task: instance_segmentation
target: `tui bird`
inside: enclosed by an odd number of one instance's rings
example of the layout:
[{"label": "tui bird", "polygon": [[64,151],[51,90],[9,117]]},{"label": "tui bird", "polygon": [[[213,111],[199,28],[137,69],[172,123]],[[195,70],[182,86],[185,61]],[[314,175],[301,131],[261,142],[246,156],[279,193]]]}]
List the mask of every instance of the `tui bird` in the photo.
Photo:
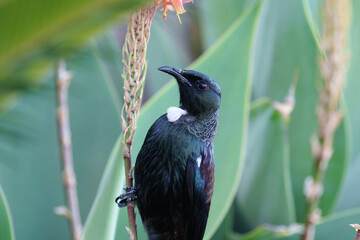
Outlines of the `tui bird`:
[{"label": "tui bird", "polygon": [[137,158],[135,166],[135,188],[127,201],[136,200],[141,217],[149,239],[182,239],[193,240],[202,239],[205,231],[213,191],[214,179],[213,141],[216,131],[221,95],[220,89],[216,82],[207,76],[199,72],[191,70],[183,70],[173,67],[164,66],[157,69],[175,77],[179,86],[180,96],[180,107],[169,107],[167,113],[158,118],[149,130]]}]

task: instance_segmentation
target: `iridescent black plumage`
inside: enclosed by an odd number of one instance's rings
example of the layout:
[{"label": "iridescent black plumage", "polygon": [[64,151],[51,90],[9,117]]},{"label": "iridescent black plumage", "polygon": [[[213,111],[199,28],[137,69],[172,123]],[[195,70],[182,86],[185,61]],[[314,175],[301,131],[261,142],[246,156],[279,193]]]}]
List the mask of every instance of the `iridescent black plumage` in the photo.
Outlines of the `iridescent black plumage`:
[{"label": "iridescent black plumage", "polygon": [[135,188],[137,195],[137,204],[144,225],[150,239],[202,239],[205,230],[213,191],[214,177],[213,145],[212,140],[215,134],[217,123],[217,115],[220,102],[220,89],[216,83],[208,77],[196,71],[188,71],[170,67],[163,67],[158,69],[168,73],[177,79],[179,85],[181,114],[178,118],[170,118],[169,113],[161,116],[150,128],[137,158],[135,168]]}]

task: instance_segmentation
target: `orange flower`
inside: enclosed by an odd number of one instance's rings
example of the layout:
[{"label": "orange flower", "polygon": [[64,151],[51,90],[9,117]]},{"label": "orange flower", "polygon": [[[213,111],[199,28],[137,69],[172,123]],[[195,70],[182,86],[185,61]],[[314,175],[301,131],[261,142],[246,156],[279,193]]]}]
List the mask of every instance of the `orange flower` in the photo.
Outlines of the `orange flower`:
[{"label": "orange flower", "polygon": [[183,6],[183,4],[190,2],[193,2],[193,0],[156,0],[156,5],[159,6],[163,6],[163,16],[165,20],[167,16],[167,10],[176,11],[180,24],[181,22],[181,18],[180,20],[179,14],[182,14],[186,12],[186,11]]}]

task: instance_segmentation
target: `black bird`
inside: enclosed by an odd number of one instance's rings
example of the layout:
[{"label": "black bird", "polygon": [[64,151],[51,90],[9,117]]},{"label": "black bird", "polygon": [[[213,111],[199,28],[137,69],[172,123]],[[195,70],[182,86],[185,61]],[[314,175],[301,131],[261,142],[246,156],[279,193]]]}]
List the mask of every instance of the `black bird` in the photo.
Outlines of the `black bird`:
[{"label": "black bird", "polygon": [[176,78],[180,93],[180,107],[169,107],[167,113],[158,118],[149,130],[137,158],[135,166],[135,192],[139,211],[149,239],[185,239],[192,240],[203,239],[213,192],[214,178],[213,142],[216,131],[221,95],[220,87],[209,77],[199,72],[190,70],[183,70],[173,67],[164,66],[158,69]]}]

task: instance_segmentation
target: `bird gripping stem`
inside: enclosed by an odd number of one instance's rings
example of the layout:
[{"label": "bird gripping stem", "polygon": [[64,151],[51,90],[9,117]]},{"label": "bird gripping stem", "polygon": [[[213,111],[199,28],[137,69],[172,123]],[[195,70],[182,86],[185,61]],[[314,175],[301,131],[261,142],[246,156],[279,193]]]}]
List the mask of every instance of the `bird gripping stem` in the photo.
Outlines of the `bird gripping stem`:
[{"label": "bird gripping stem", "polygon": [[[128,27],[122,54],[123,54],[123,65],[124,65],[122,77],[124,81],[124,104],[121,118],[123,133],[122,147],[125,169],[126,183],[126,187],[133,188],[133,180],[131,160],[131,151],[133,139],[135,132],[137,119],[142,98],[142,91],[146,73],[146,50],[150,34],[151,20],[153,19],[155,11],[155,6],[148,5],[143,8],[139,9],[130,16],[128,23]],[[132,239],[137,240],[137,236],[135,214],[134,210],[135,206],[135,202],[128,202],[127,207],[129,223],[131,232],[130,237]]]}]

